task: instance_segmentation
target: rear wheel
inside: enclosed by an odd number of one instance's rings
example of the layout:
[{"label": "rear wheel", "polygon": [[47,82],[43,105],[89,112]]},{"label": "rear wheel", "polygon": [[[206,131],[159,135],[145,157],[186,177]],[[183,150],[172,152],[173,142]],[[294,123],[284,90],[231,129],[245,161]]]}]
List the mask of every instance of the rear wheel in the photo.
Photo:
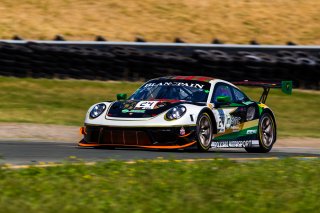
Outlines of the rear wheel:
[{"label": "rear wheel", "polygon": [[264,113],[261,117],[259,123],[259,147],[251,147],[245,148],[247,152],[254,153],[266,153],[270,151],[276,139],[276,135],[275,122],[273,118],[270,113]]},{"label": "rear wheel", "polygon": [[199,117],[198,116],[197,127],[197,144],[198,150],[203,151],[207,151],[211,146],[213,131],[212,123],[210,117],[207,113],[201,113]]}]

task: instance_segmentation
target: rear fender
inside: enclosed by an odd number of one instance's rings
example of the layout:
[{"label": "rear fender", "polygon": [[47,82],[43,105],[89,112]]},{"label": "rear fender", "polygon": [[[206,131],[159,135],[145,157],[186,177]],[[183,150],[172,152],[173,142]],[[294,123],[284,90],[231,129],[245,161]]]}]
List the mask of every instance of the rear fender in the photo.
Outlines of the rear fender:
[{"label": "rear fender", "polygon": [[[259,110],[261,112],[260,115],[261,118],[261,115],[265,113],[269,113],[274,121],[275,129],[275,139],[277,139],[277,124],[274,113],[273,112],[270,108],[265,105],[267,107],[263,107],[262,105],[262,109],[261,111]],[[261,107],[260,105],[259,103],[259,107]]]}]

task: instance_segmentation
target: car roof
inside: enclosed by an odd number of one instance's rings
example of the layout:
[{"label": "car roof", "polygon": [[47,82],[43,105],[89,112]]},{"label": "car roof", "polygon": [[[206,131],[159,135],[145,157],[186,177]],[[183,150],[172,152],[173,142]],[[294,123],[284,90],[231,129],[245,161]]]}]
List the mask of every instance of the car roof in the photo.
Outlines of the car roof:
[{"label": "car roof", "polygon": [[196,81],[209,82],[213,80],[214,80],[216,79],[212,77],[200,76],[168,76],[164,77],[161,77],[153,79],[150,80],[163,80],[167,79],[174,80],[189,80],[193,81],[192,80]]}]

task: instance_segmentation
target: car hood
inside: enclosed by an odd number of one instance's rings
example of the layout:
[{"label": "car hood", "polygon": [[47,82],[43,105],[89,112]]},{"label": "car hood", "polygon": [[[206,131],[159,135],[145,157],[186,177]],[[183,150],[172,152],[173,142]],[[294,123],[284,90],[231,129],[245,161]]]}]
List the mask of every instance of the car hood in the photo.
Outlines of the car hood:
[{"label": "car hood", "polygon": [[159,114],[169,109],[174,106],[178,105],[182,103],[187,103],[186,101],[174,100],[154,100],[150,101],[132,100],[128,100],[124,101],[117,101],[112,103],[109,108],[107,114],[108,117],[130,118],[145,118],[157,116]]}]

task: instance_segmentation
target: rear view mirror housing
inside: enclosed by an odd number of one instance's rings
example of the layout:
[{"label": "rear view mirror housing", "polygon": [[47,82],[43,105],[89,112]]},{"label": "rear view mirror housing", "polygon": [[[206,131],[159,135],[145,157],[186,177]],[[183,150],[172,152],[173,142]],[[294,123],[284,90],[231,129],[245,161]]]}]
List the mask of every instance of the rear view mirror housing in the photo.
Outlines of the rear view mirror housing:
[{"label": "rear view mirror housing", "polygon": [[116,96],[118,101],[119,100],[126,100],[127,98],[127,94],[123,93],[118,94]]},{"label": "rear view mirror housing", "polygon": [[231,102],[231,97],[229,96],[218,96],[217,99],[217,103],[220,104],[226,104]]}]

